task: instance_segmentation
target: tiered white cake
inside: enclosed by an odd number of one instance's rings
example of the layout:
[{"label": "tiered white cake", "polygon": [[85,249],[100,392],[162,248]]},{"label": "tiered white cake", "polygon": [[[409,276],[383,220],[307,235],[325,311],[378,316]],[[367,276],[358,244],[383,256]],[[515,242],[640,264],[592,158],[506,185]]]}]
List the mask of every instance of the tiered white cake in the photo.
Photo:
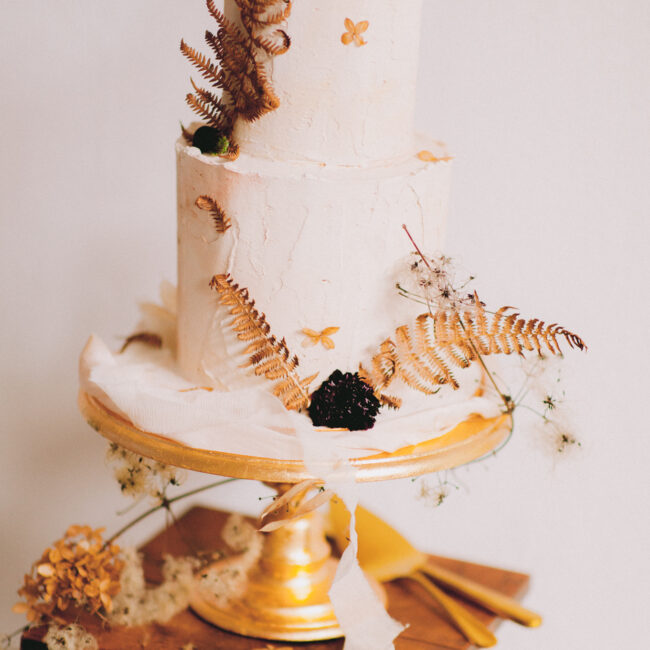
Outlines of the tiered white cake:
[{"label": "tiered white cake", "polygon": [[[273,108],[255,120],[236,119],[230,137],[240,150],[236,159],[204,154],[188,143],[187,134],[176,143],[178,171],[178,291],[166,286],[162,306],[147,305],[138,331],[148,334],[121,354],[114,354],[96,337],[92,337],[81,356],[82,389],[139,428],[196,447],[283,459],[304,459],[304,432],[313,432],[311,413],[291,411],[273,392],[273,382],[255,370],[243,350],[249,345],[233,332],[233,316],[210,284],[212,277],[229,275],[255,302],[277,340],[284,339],[292,355],[298,355],[300,379],[316,375],[307,390],[316,391],[334,370],[355,373],[401,325],[411,323],[426,308],[401,296],[395,287],[399,268],[406,269],[414,251],[402,225],[429,254],[442,248],[450,182],[450,162],[442,145],[415,132],[413,123],[422,0],[383,3],[378,0],[294,0],[284,23],[269,28],[291,35],[291,47],[279,56],[257,52],[273,94]],[[458,392],[447,388],[431,396],[399,384],[390,386],[391,395],[404,398],[400,410],[382,408],[372,429],[356,431],[319,428],[317,434],[341,454],[353,457],[397,449],[438,436],[474,412],[489,417],[500,412],[492,399],[474,396],[477,383],[469,379]],[[225,14],[233,24],[241,20],[236,0],[225,0]],[[224,228],[215,228],[214,212],[205,206],[218,205]],[[220,69],[195,58],[212,76]],[[140,344],[160,335],[159,348]],[[239,77],[229,83],[248,83]]]},{"label": "tiered white cake", "polygon": [[[450,182],[450,162],[426,162],[417,157],[419,151],[440,149],[431,139],[414,133],[413,122],[422,0],[388,3],[366,0],[297,0],[284,29],[291,35],[291,46],[287,53],[268,60],[268,75],[281,106],[253,122],[238,121],[233,135],[242,154],[232,163],[201,153],[182,139],[177,143],[178,179],[178,357],[183,374],[197,383],[228,389],[244,381],[236,346],[225,323],[227,312],[215,309],[218,297],[208,286],[213,275],[228,273],[252,295],[276,336],[285,338],[291,351],[299,354],[302,375],[318,374],[318,383],[336,369],[353,372],[396,326],[413,318],[414,305],[398,295],[395,286],[396,265],[414,250],[401,227],[404,223],[426,251],[442,248]],[[196,199],[203,194],[215,198],[231,220],[232,228],[217,236],[209,213],[196,207]],[[337,326],[333,350],[321,345],[303,347],[305,328],[318,331]],[[342,43],[346,20],[368,22],[363,46]]]}]

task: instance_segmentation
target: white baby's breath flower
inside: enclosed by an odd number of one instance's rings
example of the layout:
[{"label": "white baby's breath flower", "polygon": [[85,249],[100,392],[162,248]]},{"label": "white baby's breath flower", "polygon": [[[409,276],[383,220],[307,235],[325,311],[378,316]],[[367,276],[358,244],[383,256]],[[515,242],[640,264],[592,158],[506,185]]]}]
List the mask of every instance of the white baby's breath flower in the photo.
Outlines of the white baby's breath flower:
[{"label": "white baby's breath flower", "polygon": [[419,491],[417,496],[428,505],[432,507],[438,507],[443,504],[443,503],[451,493],[451,487],[448,481],[439,481],[435,484],[430,483],[424,476],[419,482]]},{"label": "white baby's breath flower", "polygon": [[217,562],[201,573],[201,580],[202,588],[208,591],[217,603],[223,606],[243,593],[247,582],[247,575],[249,571],[258,561],[262,553],[263,537],[250,523],[246,522],[241,515],[234,514],[229,517],[222,531],[222,537],[231,548],[239,554]]},{"label": "white baby's breath flower", "polygon": [[114,474],[123,494],[134,497],[148,495],[157,499],[161,499],[170,485],[181,485],[185,479],[185,473],[180,469],[160,463],[129,451],[112,442],[107,451],[107,458],[108,462],[115,465]]},{"label": "white baby's breath flower", "polygon": [[397,279],[397,284],[400,291],[404,296],[426,304],[433,310],[455,310],[472,305],[474,301],[473,294],[467,291],[467,286],[473,277],[461,282],[456,281],[456,270],[451,258],[442,254],[435,254],[424,259],[417,253],[412,253],[402,262]]},{"label": "white baby's breath flower", "polygon": [[538,416],[530,419],[532,431],[536,437],[537,444],[545,451],[547,455],[556,460],[563,457],[568,457],[581,448],[582,444],[576,435],[575,431],[568,418],[566,413],[560,411],[541,417]]},{"label": "white baby's breath flower", "polygon": [[194,582],[194,573],[199,565],[198,559],[187,557],[177,558],[170,556],[165,557],[163,569],[163,582],[158,586],[148,588],[145,581],[141,555],[134,549],[124,549],[125,565],[120,578],[121,591],[113,600],[113,610],[109,619],[113,624],[130,626],[147,624],[153,622],[164,623],[188,606]]},{"label": "white baby's breath flower", "polygon": [[71,624],[63,626],[51,623],[43,640],[49,650],[98,650],[98,644],[96,639],[82,627],[76,624]]}]

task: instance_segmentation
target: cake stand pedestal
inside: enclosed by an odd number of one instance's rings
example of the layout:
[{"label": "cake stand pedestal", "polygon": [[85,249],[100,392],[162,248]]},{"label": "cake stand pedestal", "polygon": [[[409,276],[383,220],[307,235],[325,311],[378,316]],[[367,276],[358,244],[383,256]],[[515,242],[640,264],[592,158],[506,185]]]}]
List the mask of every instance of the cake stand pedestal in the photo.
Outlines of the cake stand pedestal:
[{"label": "cake stand pedestal", "polygon": [[[190,605],[200,616],[222,628],[242,635],[277,640],[296,642],[332,639],[343,636],[327,596],[337,565],[325,538],[323,518],[319,512],[311,512],[266,535],[262,555],[257,566],[250,571],[245,592],[237,599],[224,604],[198,589]],[[79,408],[89,424],[103,436],[129,450],[166,464],[215,475],[264,481],[283,493],[293,484],[315,477],[308,473],[300,461],[287,461],[191,448],[154,433],[141,431],[82,391],[79,397]],[[506,439],[511,430],[512,422],[509,414],[490,419],[473,416],[446,434],[433,440],[389,454],[385,453],[351,460],[358,481],[363,482],[409,477],[456,467],[486,455]]]}]

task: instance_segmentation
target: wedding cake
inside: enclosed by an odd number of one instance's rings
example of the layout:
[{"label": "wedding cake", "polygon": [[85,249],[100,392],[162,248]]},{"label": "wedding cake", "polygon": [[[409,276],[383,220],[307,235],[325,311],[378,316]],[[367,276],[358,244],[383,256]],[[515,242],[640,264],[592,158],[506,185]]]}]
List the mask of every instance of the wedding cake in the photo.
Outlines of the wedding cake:
[{"label": "wedding cake", "polygon": [[[355,372],[361,363],[397,325],[410,319],[414,307],[394,290],[396,267],[413,249],[401,226],[405,224],[426,250],[439,250],[443,244],[450,180],[450,161],[422,161],[416,154],[441,148],[430,138],[413,132],[421,0],[393,3],[341,0],[295,1],[283,28],[291,37],[290,47],[283,55],[265,57],[266,72],[280,105],[254,121],[237,120],[232,137],[239,147],[239,156],[232,161],[201,153],[182,138],[177,144],[178,180],[178,356],[182,373],[196,382],[228,390],[244,380],[221,310],[215,312],[216,296],[209,283],[215,274],[229,274],[241,287],[246,287],[276,336],[286,339],[288,349],[300,355],[300,368],[305,376],[317,374],[321,381],[336,369]],[[217,234],[209,210],[202,210],[199,197],[210,197],[230,219],[230,228]],[[341,42],[349,22],[367,21],[362,45]],[[320,332],[337,327],[328,344],[302,345],[311,342],[305,331]]]},{"label": "wedding cake", "polygon": [[[443,248],[452,161],[443,144],[413,130],[422,0],[393,3],[364,0],[225,0],[224,10],[206,0],[213,22],[205,37],[210,57],[182,40],[181,51],[196,68],[187,102],[203,120],[186,127],[176,144],[178,213],[178,287],[164,289],[163,306],[144,306],[144,319],[131,342],[156,345],[133,345],[121,355],[112,354],[93,336],[81,358],[82,388],[141,428],[188,444],[243,454],[249,449],[283,458],[300,458],[300,448],[287,435],[306,425],[327,428],[355,455],[395,450],[442,434],[473,412],[489,417],[499,413],[496,402],[474,395],[478,379],[463,383],[465,390],[438,393],[438,384],[453,383],[447,365],[433,356],[421,364],[410,351],[406,329],[391,342],[397,328],[427,309],[397,290],[400,271],[418,264],[414,246],[431,253]],[[390,363],[395,364],[390,347],[399,348],[416,364],[414,377],[404,367],[386,395]]]}]

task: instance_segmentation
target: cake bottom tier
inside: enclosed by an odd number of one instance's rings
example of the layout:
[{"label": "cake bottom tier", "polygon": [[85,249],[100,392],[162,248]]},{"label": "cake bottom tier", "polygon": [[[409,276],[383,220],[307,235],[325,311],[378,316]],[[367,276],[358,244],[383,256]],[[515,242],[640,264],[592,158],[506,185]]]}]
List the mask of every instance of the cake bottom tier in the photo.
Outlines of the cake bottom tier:
[{"label": "cake bottom tier", "polygon": [[[177,143],[178,179],[178,361],[181,374],[194,382],[227,390],[254,384],[259,379],[241,369],[245,345],[232,334],[230,309],[218,306],[219,296],[209,285],[213,275],[227,275],[243,289],[270,326],[269,335],[285,340],[290,351],[299,357],[302,376],[317,374],[319,384],[335,369],[353,372],[397,326],[411,321],[423,307],[398,295],[396,278],[401,265],[405,265],[414,248],[402,228],[404,223],[423,250],[432,252],[442,249],[450,183],[450,164],[447,160],[425,161],[414,152],[407,157],[378,166],[363,168],[272,161],[244,155],[231,162],[200,154],[198,149]],[[439,151],[438,143],[423,137],[420,142],[422,150]]]}]

